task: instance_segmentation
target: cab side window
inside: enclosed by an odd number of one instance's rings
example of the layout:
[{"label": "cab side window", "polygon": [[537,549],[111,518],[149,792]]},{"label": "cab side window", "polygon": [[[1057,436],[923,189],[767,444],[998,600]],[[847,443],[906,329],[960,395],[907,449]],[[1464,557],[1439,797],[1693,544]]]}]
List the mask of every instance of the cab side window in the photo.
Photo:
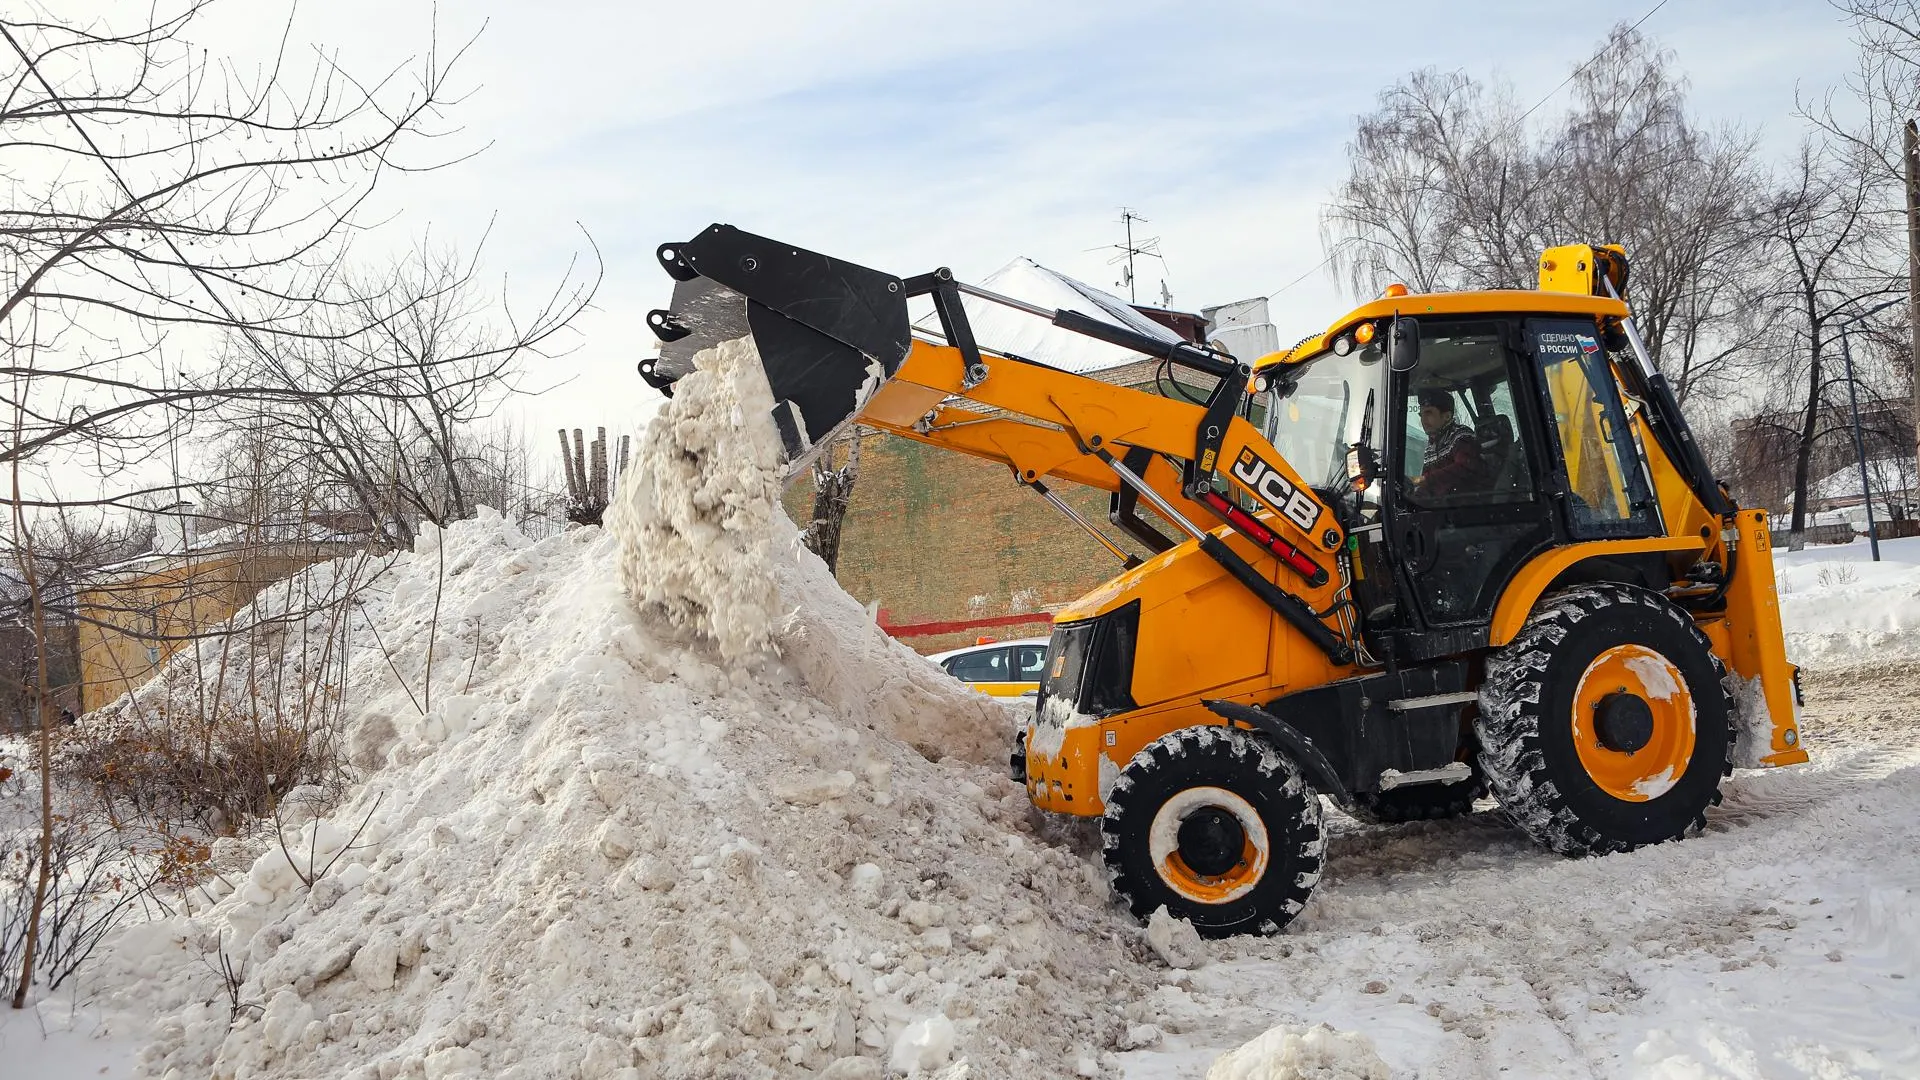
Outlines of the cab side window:
[{"label": "cab side window", "polygon": [[1569,532],[1577,538],[1588,538],[1650,535],[1656,526],[1653,503],[1640,464],[1640,457],[1604,351],[1592,323],[1569,320],[1535,320],[1528,327],[1537,356],[1556,450],[1566,477]]},{"label": "cab side window", "polygon": [[1421,363],[1405,386],[1402,475],[1413,503],[1429,507],[1532,500],[1532,475],[1519,434],[1504,328],[1497,323],[1438,325],[1432,338],[1423,334]]},{"label": "cab side window", "polygon": [[1046,650],[1045,646],[1016,646],[1016,668],[1013,682],[1039,682],[1045,667]]},{"label": "cab side window", "polygon": [[1011,682],[1009,649],[1000,648],[967,653],[946,661],[948,673],[957,679],[967,682]]}]

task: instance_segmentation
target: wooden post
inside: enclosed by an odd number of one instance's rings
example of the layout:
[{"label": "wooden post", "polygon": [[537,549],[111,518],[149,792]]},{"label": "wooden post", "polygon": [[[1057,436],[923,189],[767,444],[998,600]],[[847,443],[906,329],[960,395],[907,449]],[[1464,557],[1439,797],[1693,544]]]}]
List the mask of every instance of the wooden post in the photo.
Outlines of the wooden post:
[{"label": "wooden post", "polygon": [[576,474],[566,429],[559,429],[559,441],[562,452],[563,472],[567,483],[569,498],[574,503],[579,502],[583,497]]},{"label": "wooden post", "polygon": [[[609,447],[605,427],[596,428],[596,438],[590,445],[584,442],[582,429],[573,429],[571,444],[564,428],[559,431],[563,463],[568,483],[568,497],[565,513],[568,520],[580,524],[603,524],[604,512],[609,504],[613,477],[610,473]],[[624,469],[627,459],[627,437],[623,435],[620,448],[620,467]]]}]

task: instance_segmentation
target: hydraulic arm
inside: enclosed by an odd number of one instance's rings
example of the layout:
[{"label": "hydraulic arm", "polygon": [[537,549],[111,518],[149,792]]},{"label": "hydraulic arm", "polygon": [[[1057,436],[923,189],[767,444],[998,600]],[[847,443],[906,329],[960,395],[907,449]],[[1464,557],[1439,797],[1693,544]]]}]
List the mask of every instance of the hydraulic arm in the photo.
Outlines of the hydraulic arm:
[{"label": "hydraulic arm", "polygon": [[[642,377],[665,392],[689,368],[695,351],[750,333],[766,368],[791,471],[803,465],[840,429],[853,421],[1007,465],[1019,482],[1043,491],[1046,477],[1113,491],[1132,532],[1141,528],[1131,508],[1142,501],[1191,542],[1336,663],[1348,663],[1351,644],[1301,597],[1327,594],[1339,574],[1343,531],[1328,508],[1241,412],[1250,375],[1247,364],[1208,348],[1156,339],[1072,310],[1049,311],[957,282],[946,269],[905,280],[716,224],[688,243],[662,246],[661,263],[678,281],[672,309],[652,312],[648,321],[665,344],[660,360],[641,364]],[[980,349],[966,316],[962,294],[1021,309],[1062,329],[1107,341],[1215,380],[1203,403],[1182,401]],[[945,344],[912,337],[908,299],[929,296]]]}]

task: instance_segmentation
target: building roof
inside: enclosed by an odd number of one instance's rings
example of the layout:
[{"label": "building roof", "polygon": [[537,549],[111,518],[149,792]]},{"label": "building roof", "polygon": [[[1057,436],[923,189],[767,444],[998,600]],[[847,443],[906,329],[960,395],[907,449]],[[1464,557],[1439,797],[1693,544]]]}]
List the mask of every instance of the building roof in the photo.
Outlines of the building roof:
[{"label": "building roof", "polygon": [[[1920,477],[1916,476],[1915,458],[1874,458],[1867,463],[1875,497],[1911,492],[1920,486]],[[1811,497],[1817,502],[1864,502],[1861,487],[1860,467],[1856,460],[1818,480],[1813,486]]]},{"label": "building roof", "polygon": [[[1041,318],[968,295],[963,301],[968,319],[981,349],[1033,360],[1074,373],[1091,373],[1143,360],[1140,353],[1055,327]],[[1077,311],[1169,343],[1183,340],[1172,330],[1137,311],[1123,299],[1038,264],[1029,258],[1017,257],[979,283],[981,288],[1045,308]],[[917,325],[919,331],[938,335],[938,321],[930,318]]]}]

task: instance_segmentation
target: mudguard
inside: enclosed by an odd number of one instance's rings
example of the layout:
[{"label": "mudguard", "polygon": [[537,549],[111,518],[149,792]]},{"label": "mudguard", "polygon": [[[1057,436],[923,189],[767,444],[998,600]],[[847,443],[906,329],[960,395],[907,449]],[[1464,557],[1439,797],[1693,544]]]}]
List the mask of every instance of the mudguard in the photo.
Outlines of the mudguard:
[{"label": "mudguard", "polygon": [[1206,708],[1226,719],[1246,724],[1269,738],[1276,749],[1292,758],[1303,770],[1316,791],[1330,797],[1345,811],[1355,807],[1352,795],[1341,781],[1333,765],[1311,739],[1287,722],[1255,706],[1214,699],[1202,701]]}]

